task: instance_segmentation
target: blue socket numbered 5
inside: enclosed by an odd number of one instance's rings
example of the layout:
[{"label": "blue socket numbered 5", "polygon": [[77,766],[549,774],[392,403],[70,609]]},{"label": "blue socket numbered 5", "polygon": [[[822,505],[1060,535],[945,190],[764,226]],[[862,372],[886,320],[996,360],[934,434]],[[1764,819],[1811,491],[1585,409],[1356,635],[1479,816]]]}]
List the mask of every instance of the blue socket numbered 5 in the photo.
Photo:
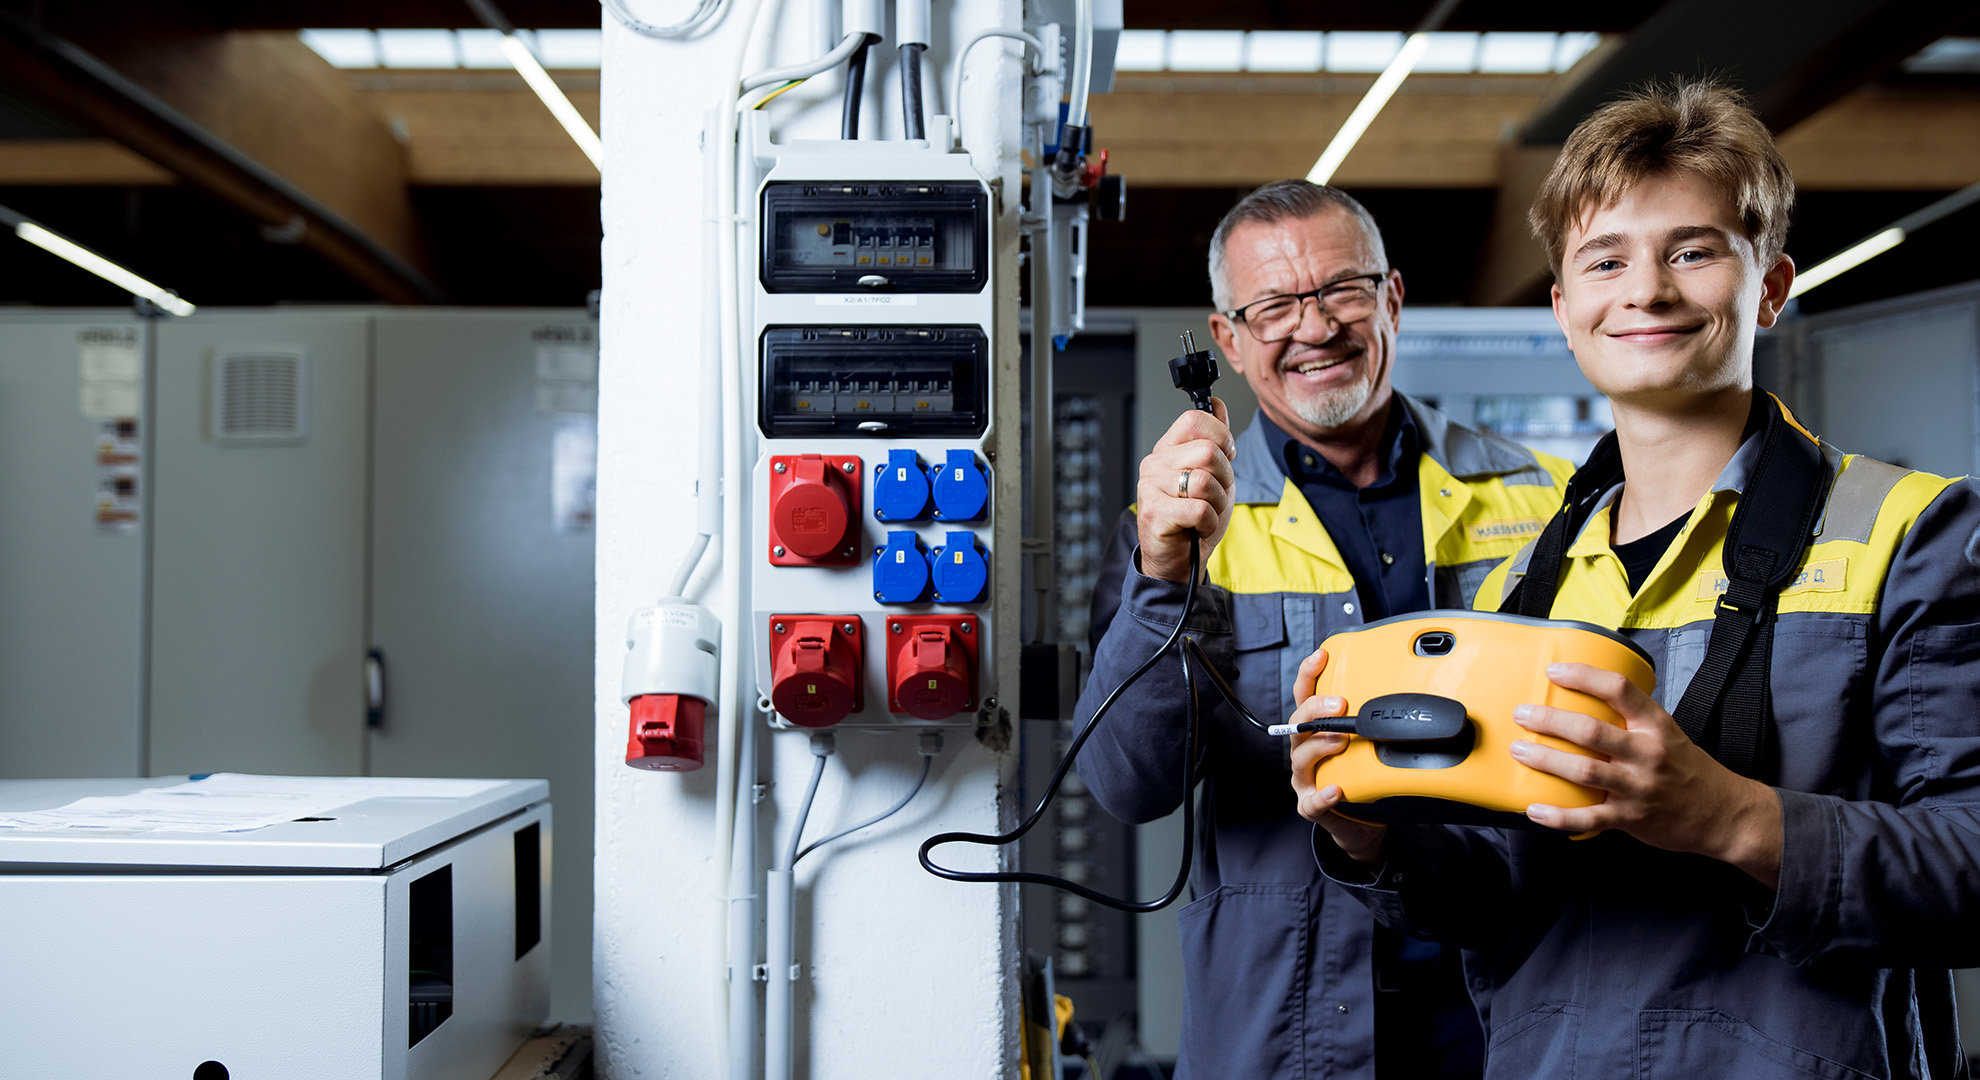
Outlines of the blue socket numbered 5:
[{"label": "blue socket numbered 5", "polygon": [[973,521],[983,517],[987,508],[988,494],[987,475],[977,462],[975,452],[969,449],[946,450],[946,459],[933,481],[934,517],[946,521]]},{"label": "blue socket numbered 5", "polygon": [[920,601],[928,591],[930,580],[928,554],[912,530],[889,530],[885,543],[874,556],[873,569],[874,596],[882,604],[906,604]]},{"label": "blue socket numbered 5", "polygon": [[912,521],[928,516],[932,490],[928,476],[916,452],[911,449],[888,450],[887,462],[876,466],[873,493],[875,519],[882,521]]},{"label": "blue socket numbered 5", "polygon": [[938,602],[957,604],[975,603],[983,598],[987,585],[988,567],[984,549],[977,543],[975,533],[967,531],[946,532],[944,545],[934,551],[931,557],[935,597]]}]

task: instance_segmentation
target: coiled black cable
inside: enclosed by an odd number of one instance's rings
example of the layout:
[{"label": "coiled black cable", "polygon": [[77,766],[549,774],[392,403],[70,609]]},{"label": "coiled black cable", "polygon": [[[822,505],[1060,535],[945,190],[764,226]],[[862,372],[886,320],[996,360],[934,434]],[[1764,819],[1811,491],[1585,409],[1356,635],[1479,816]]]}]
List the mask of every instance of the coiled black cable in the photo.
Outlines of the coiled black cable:
[{"label": "coiled black cable", "polygon": [[847,62],[847,73],[842,110],[841,139],[848,141],[857,140],[866,69],[867,54],[872,38],[866,37],[856,46]]},{"label": "coiled black cable", "polygon": [[[918,855],[922,868],[937,876],[956,881],[1037,884],[1067,891],[1113,909],[1138,913],[1159,911],[1177,899],[1187,881],[1193,854],[1196,785],[1201,754],[1199,742],[1201,720],[1191,656],[1195,657],[1220,695],[1250,723],[1261,730],[1270,727],[1254,716],[1192,638],[1182,637],[1201,571],[1200,539],[1190,536],[1190,573],[1183,600],[1182,612],[1170,634],[1156,650],[1108,694],[1070,744],[1036,807],[1013,831],[996,835],[954,832],[933,835],[921,845]],[[1122,900],[1058,876],[1023,871],[991,872],[956,871],[933,863],[929,854],[933,848],[953,842],[1002,847],[1023,838],[1041,819],[1082,747],[1119,697],[1179,643],[1187,707],[1183,797],[1182,801],[1184,846],[1177,875],[1169,890],[1158,899],[1145,901]]]},{"label": "coiled black cable", "polygon": [[922,71],[921,56],[927,45],[912,43],[899,46],[901,69],[901,85],[904,121],[904,137],[912,141],[926,138],[923,110]]}]

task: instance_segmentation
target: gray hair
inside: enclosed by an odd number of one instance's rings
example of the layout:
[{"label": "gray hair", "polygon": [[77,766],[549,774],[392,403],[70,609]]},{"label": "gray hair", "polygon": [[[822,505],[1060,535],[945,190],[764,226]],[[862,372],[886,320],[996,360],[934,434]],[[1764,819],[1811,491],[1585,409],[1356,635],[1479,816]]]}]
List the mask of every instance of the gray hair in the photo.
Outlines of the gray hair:
[{"label": "gray hair", "polygon": [[1210,240],[1208,270],[1215,306],[1220,311],[1230,310],[1232,298],[1225,272],[1225,249],[1231,234],[1241,225],[1254,222],[1264,224],[1311,218],[1332,210],[1344,211],[1357,221],[1385,271],[1387,267],[1386,252],[1379,229],[1373,217],[1362,204],[1338,188],[1315,184],[1302,178],[1270,182],[1249,193],[1224,215]]}]

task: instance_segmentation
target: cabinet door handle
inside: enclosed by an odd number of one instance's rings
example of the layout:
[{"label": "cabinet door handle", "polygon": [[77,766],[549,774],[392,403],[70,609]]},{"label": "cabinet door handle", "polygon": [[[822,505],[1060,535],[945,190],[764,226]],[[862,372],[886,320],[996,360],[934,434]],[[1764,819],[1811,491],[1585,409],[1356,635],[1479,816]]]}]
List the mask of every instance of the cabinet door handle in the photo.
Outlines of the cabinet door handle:
[{"label": "cabinet door handle", "polygon": [[368,651],[364,663],[364,670],[366,701],[366,725],[372,729],[382,728],[384,720],[386,696],[386,679],[385,662],[382,650],[374,647]]}]

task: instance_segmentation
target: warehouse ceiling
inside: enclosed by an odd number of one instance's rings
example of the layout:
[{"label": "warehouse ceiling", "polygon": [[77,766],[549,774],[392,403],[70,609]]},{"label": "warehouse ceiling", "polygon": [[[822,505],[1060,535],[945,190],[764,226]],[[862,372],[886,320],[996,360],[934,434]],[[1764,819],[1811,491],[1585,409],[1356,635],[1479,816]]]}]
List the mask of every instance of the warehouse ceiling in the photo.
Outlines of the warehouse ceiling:
[{"label": "warehouse ceiling", "polygon": [[[362,302],[575,306],[599,285],[598,173],[514,73],[497,67],[336,67],[300,39],[302,29],[471,29],[479,24],[461,0],[0,0],[0,201],[207,305]],[[1439,52],[1462,57],[1409,78],[1335,176],[1379,218],[1413,303],[1539,303],[1548,277],[1521,219],[1539,178],[1575,119],[1622,89],[1661,75],[1711,73],[1744,87],[1777,134],[1802,191],[1789,251],[1804,268],[1980,177],[1980,68],[1961,39],[1980,38],[1980,7],[1893,0],[1616,0],[1604,4],[1462,0],[1443,28]],[[1134,53],[1092,110],[1096,139],[1129,184],[1128,220],[1094,227],[1088,301],[1097,306],[1205,305],[1204,257],[1215,220],[1243,191],[1273,178],[1303,175],[1375,77],[1347,48],[1415,28],[1432,2],[1125,0]],[[1943,219],[1892,252],[1800,299],[1814,311],[1975,278],[1955,252],[1980,244],[1980,206]],[[0,304],[122,305],[119,292],[21,243],[0,243]],[[589,0],[499,0],[513,24],[541,31],[597,30],[602,11]],[[599,70],[552,67],[579,112],[597,124]],[[1513,33],[1557,51],[1530,71],[1486,61]],[[653,20],[684,4],[634,0]]]}]

